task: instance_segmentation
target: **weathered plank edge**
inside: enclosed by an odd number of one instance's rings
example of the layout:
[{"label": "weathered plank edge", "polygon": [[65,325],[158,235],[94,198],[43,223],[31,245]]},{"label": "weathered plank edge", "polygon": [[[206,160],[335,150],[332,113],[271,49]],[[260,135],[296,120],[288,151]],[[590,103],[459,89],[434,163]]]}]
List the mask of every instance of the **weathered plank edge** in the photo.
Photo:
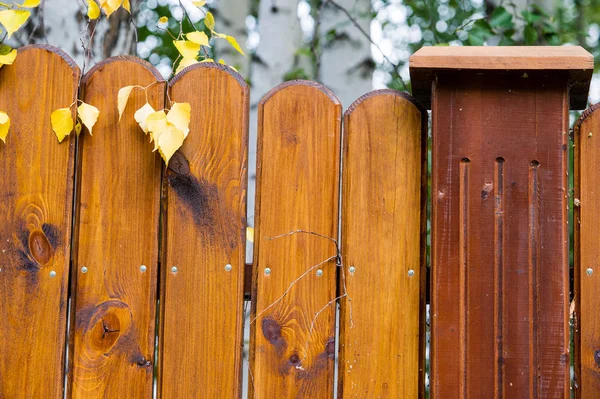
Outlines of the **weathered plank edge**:
[{"label": "weathered plank edge", "polygon": [[[419,101],[408,93],[390,89],[380,89],[364,94],[351,104],[345,112],[343,118],[342,147],[342,154],[346,153],[347,142],[345,139],[348,134],[348,118],[361,103],[370,98],[377,96],[390,95],[399,97],[413,104],[421,114],[421,212],[420,235],[420,277],[419,336],[419,377],[418,381],[419,391],[419,398],[425,398],[425,378],[426,328],[426,309],[429,287],[431,283],[428,277],[429,271],[427,264],[427,222],[428,188],[428,113],[426,108],[421,105]],[[338,397],[343,397],[343,373],[338,376]],[[340,286],[345,275],[338,272],[338,296],[341,295]],[[338,363],[343,364],[343,353],[340,346],[338,353],[339,359]],[[341,209],[340,218],[342,217],[344,198],[340,192]],[[343,188],[343,165],[342,163],[340,184]],[[343,327],[341,323],[339,339],[343,334]],[[344,231],[340,230],[340,246]]]},{"label": "weathered plank edge", "polygon": [[[311,81],[298,79],[285,82],[280,84],[273,88],[263,96],[258,105],[257,139],[256,172],[255,207],[255,226],[253,255],[250,293],[251,305],[250,320],[256,319],[257,289],[259,258],[260,225],[262,166],[263,140],[262,142],[262,128],[264,117],[264,108],[266,104],[273,96],[289,87],[296,86],[305,86],[315,88],[327,96],[333,104],[341,107],[340,101],[330,89],[319,83]],[[254,370],[256,350],[256,324],[250,326],[249,354],[248,356],[249,370],[248,397],[254,399],[256,395],[254,387]],[[341,193],[339,191],[341,187],[341,169],[338,175],[338,225],[339,225]],[[341,164],[341,152],[342,148],[340,143],[339,163]],[[342,139],[343,134],[340,134],[340,142]],[[338,227],[338,241],[340,232]]]}]

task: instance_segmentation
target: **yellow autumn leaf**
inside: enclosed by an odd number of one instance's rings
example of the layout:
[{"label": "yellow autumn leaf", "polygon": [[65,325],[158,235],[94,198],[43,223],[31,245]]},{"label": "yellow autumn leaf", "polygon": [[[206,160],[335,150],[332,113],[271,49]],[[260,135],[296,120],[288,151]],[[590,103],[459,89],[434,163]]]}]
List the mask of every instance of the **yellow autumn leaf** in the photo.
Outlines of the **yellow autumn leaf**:
[{"label": "yellow autumn leaf", "polygon": [[98,119],[99,114],[100,114],[99,110],[95,107],[91,105],[81,102],[78,108],[78,115],[81,120],[83,124],[88,130],[91,136],[92,134],[92,129]]},{"label": "yellow autumn leaf", "polygon": [[202,46],[205,46],[210,47],[209,44],[209,39],[207,35],[203,32],[195,31],[196,32],[191,32],[186,35],[187,39],[192,42]]},{"label": "yellow autumn leaf", "polygon": [[167,117],[166,113],[163,110],[152,113],[146,119],[146,127],[150,135],[150,139],[155,142],[154,152],[157,148],[156,139],[165,131],[167,130],[168,124],[166,117]]},{"label": "yellow autumn leaf", "polygon": [[182,58],[182,60],[180,61],[176,70],[176,74],[180,72],[187,67],[191,65],[197,64],[198,62],[196,59],[192,58]]},{"label": "yellow autumn leaf", "polygon": [[177,40],[173,42],[175,46],[181,55],[185,58],[195,58],[200,50],[200,45],[196,43],[189,41],[183,40],[177,41]]},{"label": "yellow autumn leaf", "polygon": [[122,2],[122,0],[102,0],[100,4],[102,9],[103,9],[107,16],[108,17],[110,17],[120,6]]},{"label": "yellow autumn leaf", "polygon": [[5,28],[7,32],[7,39],[9,39],[13,33],[17,31],[27,20],[31,14],[30,11],[24,10],[10,10],[6,10],[0,11],[0,22]]},{"label": "yellow autumn leaf", "polygon": [[212,31],[213,30],[215,26],[215,22],[213,14],[211,12],[207,12],[204,21],[204,23],[207,28]]},{"label": "yellow autumn leaf", "polygon": [[122,7],[130,13],[131,13],[131,9],[130,2],[129,0],[123,0],[123,4]]},{"label": "yellow autumn leaf", "polygon": [[247,227],[246,232],[246,237],[247,241],[252,242],[254,242],[254,228],[250,227]]},{"label": "yellow autumn leaf", "polygon": [[230,36],[226,36],[226,39],[229,43],[235,49],[240,53],[245,56],[245,54],[242,50],[237,41],[234,37]]},{"label": "yellow autumn leaf", "polygon": [[227,38],[227,35],[226,34],[222,34],[215,31],[212,31],[212,36],[216,38],[220,38],[225,39]]},{"label": "yellow autumn leaf", "polygon": [[1,140],[5,143],[6,138],[10,127],[10,119],[8,115],[4,112],[0,110],[0,140]]},{"label": "yellow autumn leaf", "polygon": [[199,62],[201,63],[210,62],[214,62],[214,60],[210,58],[206,58],[208,59],[205,59]]},{"label": "yellow autumn leaf", "polygon": [[42,0],[25,0],[23,4],[22,3],[22,7],[29,8],[34,8],[39,6],[41,1]]},{"label": "yellow autumn leaf", "polygon": [[189,103],[173,103],[173,104],[167,115],[167,122],[173,125],[179,129],[183,133],[186,138],[189,133],[189,127],[191,116],[191,107]]},{"label": "yellow autumn leaf", "polygon": [[76,135],[79,136],[81,132],[82,128],[82,125],[80,121],[78,120],[77,119],[75,126],[74,130],[75,130]]},{"label": "yellow autumn leaf", "polygon": [[136,87],[134,86],[128,86],[121,88],[118,93],[118,102],[119,122],[125,109],[130,95],[132,90]]},{"label": "yellow autumn leaf", "polygon": [[148,102],[144,106],[137,110],[135,114],[134,113],[134,118],[139,125],[142,130],[147,134],[148,132],[146,121],[149,115],[156,112],[153,108]]},{"label": "yellow autumn leaf", "polygon": [[191,1],[193,2],[191,3],[197,7],[201,7],[205,5],[206,3],[206,1],[202,1],[204,0],[200,1]]},{"label": "yellow autumn leaf", "polygon": [[16,58],[17,54],[17,50],[13,49],[3,56],[0,52],[0,68],[4,65],[11,65],[14,61]]},{"label": "yellow autumn leaf", "polygon": [[158,25],[161,25],[158,27],[164,28],[162,29],[166,28],[167,25],[169,20],[168,17],[164,16],[158,20]]},{"label": "yellow autumn leaf", "polygon": [[185,139],[185,136],[183,132],[175,126],[171,125],[168,125],[167,130],[163,132],[156,139],[156,144],[158,148],[159,152],[167,165],[168,165],[170,159],[175,152],[182,146]]},{"label": "yellow autumn leaf", "polygon": [[51,121],[52,127],[58,139],[60,144],[64,139],[67,136],[73,131],[74,125],[71,109],[69,108],[61,108],[54,111],[51,115]]},{"label": "yellow autumn leaf", "polygon": [[98,5],[95,0],[89,0],[88,3],[88,9],[87,16],[92,20],[98,19],[100,15],[100,9]]}]

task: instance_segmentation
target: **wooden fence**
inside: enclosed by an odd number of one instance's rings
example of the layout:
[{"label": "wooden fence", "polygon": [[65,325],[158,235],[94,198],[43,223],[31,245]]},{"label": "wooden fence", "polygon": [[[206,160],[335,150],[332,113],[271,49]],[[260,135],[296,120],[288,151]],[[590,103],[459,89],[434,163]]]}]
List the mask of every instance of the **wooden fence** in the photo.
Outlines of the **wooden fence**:
[{"label": "wooden fence", "polygon": [[[83,76],[69,57],[53,47],[30,46],[21,49],[14,64],[0,69],[0,109],[11,117],[11,130],[0,154],[0,398],[57,398],[61,397],[150,398],[156,390],[162,398],[233,398],[242,396],[244,293],[252,297],[248,398],[332,398],[336,385],[338,397],[374,398],[423,397],[425,393],[425,343],[427,200],[427,112],[411,96],[391,90],[374,91],[360,98],[344,112],[334,94],[318,83],[292,80],[273,89],[259,103],[256,220],[253,265],[245,266],[249,88],[229,67],[206,62],[187,68],[167,84],[150,64],[133,57],[115,57],[98,64]],[[413,85],[427,106],[433,78],[432,299],[431,387],[433,397],[567,397],[569,393],[569,283],[567,215],[568,98],[586,98],[591,70],[577,79],[563,72],[589,68],[589,59],[574,53],[556,54],[553,71],[539,75],[517,62],[507,69],[527,70],[529,79],[515,86],[512,73],[493,79],[451,78],[435,71],[436,53],[415,55]],[[598,284],[600,200],[595,193],[600,182],[600,113],[591,107],[576,124],[575,245],[575,387],[580,398],[600,397],[600,324]],[[190,135],[166,168],[132,116],[147,100],[156,109],[169,108],[169,101],[191,103]],[[50,127],[50,112],[73,103],[78,98],[101,110],[93,134],[71,135],[60,145]],[[119,123],[117,90],[130,85],[149,87],[147,91],[134,91]],[[460,56],[457,64],[439,66],[445,70],[464,68]],[[339,330],[336,326],[336,304],[340,303]],[[491,65],[477,64],[477,74]]]}]

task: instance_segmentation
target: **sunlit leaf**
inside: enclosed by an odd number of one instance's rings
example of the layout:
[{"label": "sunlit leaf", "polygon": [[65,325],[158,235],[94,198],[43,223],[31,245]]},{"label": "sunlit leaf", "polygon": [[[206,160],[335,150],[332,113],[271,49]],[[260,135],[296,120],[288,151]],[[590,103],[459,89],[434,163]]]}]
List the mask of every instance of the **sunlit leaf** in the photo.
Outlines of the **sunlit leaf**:
[{"label": "sunlit leaf", "polygon": [[234,37],[230,36],[227,36],[226,39],[232,47],[236,50],[241,54],[245,56],[245,54],[242,50],[237,41]]},{"label": "sunlit leaf", "polygon": [[[17,50],[13,49],[12,50],[9,46],[1,45],[0,46],[0,68],[4,65],[11,65],[14,61],[16,58],[17,54]],[[8,48],[9,52],[5,54],[1,54],[5,51],[1,51],[5,48]]]},{"label": "sunlit leaf", "polygon": [[187,67],[191,65],[197,64],[199,62],[194,58],[183,58],[179,63],[177,69],[176,68],[176,73],[178,73],[180,72]]},{"label": "sunlit leaf", "polygon": [[74,125],[71,109],[69,108],[61,108],[54,111],[51,115],[51,121],[52,127],[58,139],[60,144],[64,139],[67,136],[73,131]]},{"label": "sunlit leaf", "polygon": [[119,122],[125,109],[130,95],[132,90],[136,87],[134,86],[128,86],[121,88],[118,93],[118,102]]},{"label": "sunlit leaf", "polygon": [[173,104],[167,115],[167,122],[175,126],[187,137],[189,131],[189,127],[191,116],[191,107],[189,103],[173,103]]},{"label": "sunlit leaf", "polygon": [[201,61],[200,62],[200,63],[213,62],[214,62],[214,60],[210,58],[207,58]]},{"label": "sunlit leaf", "polygon": [[0,140],[2,140],[5,144],[6,140],[6,136],[7,137],[10,126],[10,119],[8,115],[4,112],[0,110]]},{"label": "sunlit leaf", "polygon": [[22,26],[23,26],[28,19],[31,14],[30,11],[24,10],[14,10],[10,9],[6,10],[0,11],[0,23],[5,27],[7,34],[7,39]]},{"label": "sunlit leaf", "polygon": [[148,133],[148,129],[147,126],[146,121],[149,115],[156,112],[153,108],[148,102],[144,106],[137,110],[135,114],[134,113],[134,118],[144,132],[144,133]]},{"label": "sunlit leaf", "polygon": [[210,47],[209,44],[209,39],[207,35],[203,32],[195,31],[196,32],[191,32],[186,35],[187,39],[192,42],[200,45]]},{"label": "sunlit leaf", "polygon": [[198,54],[200,50],[200,45],[191,41],[183,40],[177,41],[177,40],[173,42],[175,46],[181,55],[185,58],[195,58]]},{"label": "sunlit leaf", "polygon": [[207,12],[204,21],[204,23],[207,28],[212,31],[213,30],[215,26],[215,22],[213,14],[211,12]]},{"label": "sunlit leaf", "polygon": [[158,149],[157,148],[156,139],[162,132],[166,131],[168,126],[166,113],[162,110],[149,114],[146,120],[146,127],[150,135],[151,141],[155,142],[154,150]]},{"label": "sunlit leaf", "polygon": [[123,0],[123,4],[122,7],[130,13],[131,13],[131,11],[130,0]]},{"label": "sunlit leaf", "polygon": [[185,139],[185,136],[183,132],[175,126],[169,124],[166,131],[165,131],[156,138],[156,144],[158,148],[159,152],[167,165],[168,165],[170,159],[175,152],[182,146]]},{"label": "sunlit leaf", "polygon": [[87,15],[90,20],[94,20],[100,17],[100,9],[98,5],[95,0],[89,0],[88,3],[88,10]]},{"label": "sunlit leaf", "polygon": [[39,6],[41,1],[42,0],[25,0],[22,5],[22,7],[29,8],[34,8]]},{"label": "sunlit leaf", "polygon": [[91,105],[82,102],[78,108],[78,115],[82,122],[87,129],[91,136],[92,133],[92,129],[96,122],[100,113],[98,109]]}]

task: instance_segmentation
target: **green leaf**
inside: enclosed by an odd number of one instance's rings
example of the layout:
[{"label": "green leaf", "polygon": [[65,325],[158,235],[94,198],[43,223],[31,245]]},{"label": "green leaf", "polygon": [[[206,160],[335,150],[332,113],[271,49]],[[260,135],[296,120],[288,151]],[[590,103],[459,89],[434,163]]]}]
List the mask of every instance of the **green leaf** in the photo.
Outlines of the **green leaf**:
[{"label": "green leaf", "polygon": [[489,25],[493,28],[500,28],[507,29],[513,27],[513,23],[512,19],[513,17],[504,7],[500,6],[500,7],[495,8],[490,18]]},{"label": "green leaf", "polygon": [[480,46],[484,44],[485,40],[492,36],[493,36],[490,26],[484,19],[479,19],[474,23],[469,31],[468,41],[470,45],[476,46]]},{"label": "green leaf", "polygon": [[7,55],[13,50],[12,47],[9,46],[5,44],[0,44],[0,56]]},{"label": "green leaf", "polygon": [[532,26],[530,25],[526,25],[524,31],[524,36],[525,44],[529,45],[533,45],[537,41],[538,37],[538,33],[536,29]]},{"label": "green leaf", "polygon": [[514,46],[516,43],[512,38],[504,36],[505,37],[502,37],[498,45],[501,46]]},{"label": "green leaf", "polygon": [[539,21],[542,18],[539,14],[533,13],[527,10],[522,11],[522,15],[525,20],[528,24],[532,24]]}]

